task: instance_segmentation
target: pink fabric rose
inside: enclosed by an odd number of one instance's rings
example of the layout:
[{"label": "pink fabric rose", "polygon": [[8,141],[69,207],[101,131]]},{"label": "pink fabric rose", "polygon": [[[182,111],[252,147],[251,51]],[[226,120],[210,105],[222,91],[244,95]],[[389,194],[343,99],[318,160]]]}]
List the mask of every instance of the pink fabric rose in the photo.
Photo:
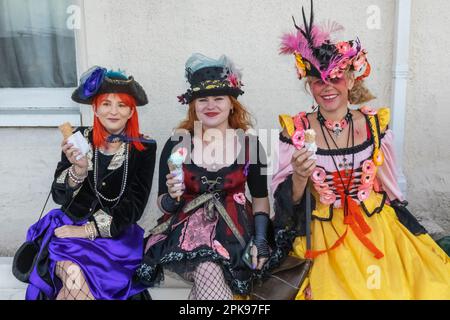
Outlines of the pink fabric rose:
[{"label": "pink fabric rose", "polygon": [[228,259],[229,261],[230,257],[229,253],[221,244],[221,243],[216,240],[214,240],[213,245],[214,250],[220,255],[226,259]]},{"label": "pink fabric rose", "polygon": [[377,115],[378,111],[375,109],[368,106],[363,106],[360,110],[363,114],[373,116]]},{"label": "pink fabric rose", "polygon": [[228,75],[227,79],[231,87],[236,88],[240,88],[241,86],[241,84],[238,78],[235,74],[232,74]]},{"label": "pink fabric rose", "polygon": [[346,70],[349,65],[350,65],[350,61],[349,58],[345,58],[341,60],[338,65],[339,69],[344,70]]},{"label": "pink fabric rose", "polygon": [[324,183],[314,183],[314,187],[319,194],[321,194],[328,191],[329,189],[329,188],[328,184]]},{"label": "pink fabric rose", "polygon": [[358,198],[360,202],[364,201],[368,199],[370,194],[370,189],[360,189],[358,193]]},{"label": "pink fabric rose", "polygon": [[294,117],[294,124],[296,129],[302,129],[306,130],[309,126],[309,122],[305,112],[300,112],[299,114]]},{"label": "pink fabric rose", "polygon": [[339,79],[343,77],[344,75],[344,71],[342,70],[338,67],[334,68],[331,72],[329,76],[331,78],[329,79],[334,79],[338,78]]},{"label": "pink fabric rose", "polygon": [[362,168],[363,172],[367,174],[372,175],[375,173],[376,169],[376,167],[373,161],[371,160],[366,160],[363,164]]},{"label": "pink fabric rose", "polygon": [[361,186],[364,188],[372,188],[370,187],[374,184],[373,183],[375,176],[376,175],[372,174],[363,173],[361,177]]},{"label": "pink fabric rose", "polygon": [[349,42],[340,42],[336,44],[336,47],[339,53],[343,55],[344,55],[349,52],[352,48],[352,47]]},{"label": "pink fabric rose", "polygon": [[361,51],[358,55],[354,60],[353,62],[353,66],[356,71],[360,71],[364,65],[365,65],[367,61],[365,52]]},{"label": "pink fabric rose", "polygon": [[320,194],[320,202],[324,204],[329,205],[334,204],[336,201],[336,196],[332,190],[328,190]]},{"label": "pink fabric rose", "polygon": [[241,205],[245,205],[246,203],[246,198],[244,194],[242,193],[237,193],[233,195],[233,198],[235,202]]},{"label": "pink fabric rose", "polygon": [[326,177],[326,173],[324,169],[317,167],[316,168],[313,172],[311,178],[314,183],[321,184],[325,182]]},{"label": "pink fabric rose", "polygon": [[297,149],[301,149],[304,147],[305,143],[305,132],[302,128],[301,130],[296,130],[293,136],[292,137],[292,141],[294,145]]}]

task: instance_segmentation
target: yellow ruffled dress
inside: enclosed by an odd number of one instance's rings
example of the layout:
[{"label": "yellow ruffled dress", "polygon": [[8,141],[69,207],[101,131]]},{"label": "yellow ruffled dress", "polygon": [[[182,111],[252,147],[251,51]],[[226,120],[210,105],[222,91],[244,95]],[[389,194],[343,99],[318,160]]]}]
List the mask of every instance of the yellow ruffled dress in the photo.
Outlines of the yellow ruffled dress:
[{"label": "yellow ruffled dress", "polygon": [[[386,194],[377,189],[375,182],[364,196],[364,201],[349,200],[349,212],[345,216],[343,209],[330,204],[323,203],[323,190],[315,185],[312,192],[316,204],[311,225],[313,252],[306,252],[306,237],[298,237],[294,240],[292,255],[302,258],[311,257],[315,259],[309,276],[298,293],[297,299],[311,298],[315,300],[356,299],[450,299],[450,259],[428,234],[415,235],[401,223],[394,209],[386,200]],[[389,109],[386,108],[365,113],[373,135],[369,163],[375,164],[374,172],[375,180],[378,175],[377,170],[383,165],[384,159],[382,144],[390,118]],[[282,125],[291,135],[295,130],[293,117],[281,116]],[[311,295],[304,295],[307,288]]]}]

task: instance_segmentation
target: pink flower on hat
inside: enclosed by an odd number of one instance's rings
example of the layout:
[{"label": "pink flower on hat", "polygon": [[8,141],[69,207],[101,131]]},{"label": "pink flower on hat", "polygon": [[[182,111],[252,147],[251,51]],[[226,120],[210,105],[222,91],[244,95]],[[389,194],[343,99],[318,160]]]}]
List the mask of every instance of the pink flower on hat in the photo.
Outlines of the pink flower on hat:
[{"label": "pink flower on hat", "polygon": [[334,79],[338,78],[339,79],[343,77],[344,76],[344,72],[339,66],[335,68],[331,71],[331,72],[329,76],[331,78],[329,79]]},{"label": "pink flower on hat", "polygon": [[344,70],[346,70],[348,66],[349,66],[351,62],[350,62],[349,58],[345,58],[341,60],[338,65],[339,69]]},{"label": "pink flower on hat", "polygon": [[364,65],[365,65],[367,61],[366,57],[366,53],[363,51],[362,50],[354,60],[353,62],[353,66],[356,71],[360,71]]},{"label": "pink flower on hat", "polygon": [[352,47],[349,42],[340,42],[336,44],[336,47],[339,53],[343,55],[344,55],[349,52],[352,48]]},{"label": "pink flower on hat", "polygon": [[239,88],[241,87],[241,83],[237,76],[234,74],[229,74],[227,78],[228,81],[231,87],[235,88]]}]

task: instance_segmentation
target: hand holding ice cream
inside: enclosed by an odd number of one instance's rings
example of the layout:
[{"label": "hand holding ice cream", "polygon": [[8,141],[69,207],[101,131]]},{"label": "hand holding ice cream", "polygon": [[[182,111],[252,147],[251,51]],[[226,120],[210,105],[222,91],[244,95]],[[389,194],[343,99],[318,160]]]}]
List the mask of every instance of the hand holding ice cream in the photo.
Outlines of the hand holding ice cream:
[{"label": "hand holding ice cream", "polygon": [[[187,154],[187,149],[185,148],[181,148],[176,151],[169,157],[168,162],[169,169],[173,179],[177,181],[179,182],[177,183],[172,186],[178,189],[183,186],[184,181],[183,168],[183,164],[186,158]],[[177,196],[177,201],[180,201],[180,195]],[[168,186],[170,189],[170,186],[168,182]],[[169,193],[171,193],[171,190],[169,190]],[[178,193],[179,191],[175,192]]]},{"label": "hand holding ice cream", "polygon": [[[89,149],[89,145],[85,137],[78,131],[74,134],[73,135],[73,130],[71,124],[68,122],[64,123],[59,128],[64,138],[64,141],[67,141],[68,144],[72,145],[72,148],[77,149],[78,153],[75,158],[76,161],[78,161],[88,153]],[[68,158],[70,157],[69,155]]]},{"label": "hand holding ice cream", "polygon": [[310,129],[305,131],[305,147],[309,152],[313,152],[313,155],[308,159],[313,160],[317,160],[317,154],[316,156],[317,148],[318,150],[315,140],[316,142],[316,132],[312,129]]}]

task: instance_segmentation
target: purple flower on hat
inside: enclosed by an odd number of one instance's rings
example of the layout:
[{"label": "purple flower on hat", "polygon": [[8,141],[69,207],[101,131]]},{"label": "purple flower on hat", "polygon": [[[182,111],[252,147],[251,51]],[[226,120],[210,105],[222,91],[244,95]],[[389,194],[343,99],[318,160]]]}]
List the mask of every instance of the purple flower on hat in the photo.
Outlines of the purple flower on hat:
[{"label": "purple flower on hat", "polygon": [[105,76],[107,70],[103,68],[99,67],[96,67],[91,70],[84,76],[83,77],[86,81],[82,82],[83,94],[85,97],[89,98],[95,95],[99,90],[101,86]]}]

